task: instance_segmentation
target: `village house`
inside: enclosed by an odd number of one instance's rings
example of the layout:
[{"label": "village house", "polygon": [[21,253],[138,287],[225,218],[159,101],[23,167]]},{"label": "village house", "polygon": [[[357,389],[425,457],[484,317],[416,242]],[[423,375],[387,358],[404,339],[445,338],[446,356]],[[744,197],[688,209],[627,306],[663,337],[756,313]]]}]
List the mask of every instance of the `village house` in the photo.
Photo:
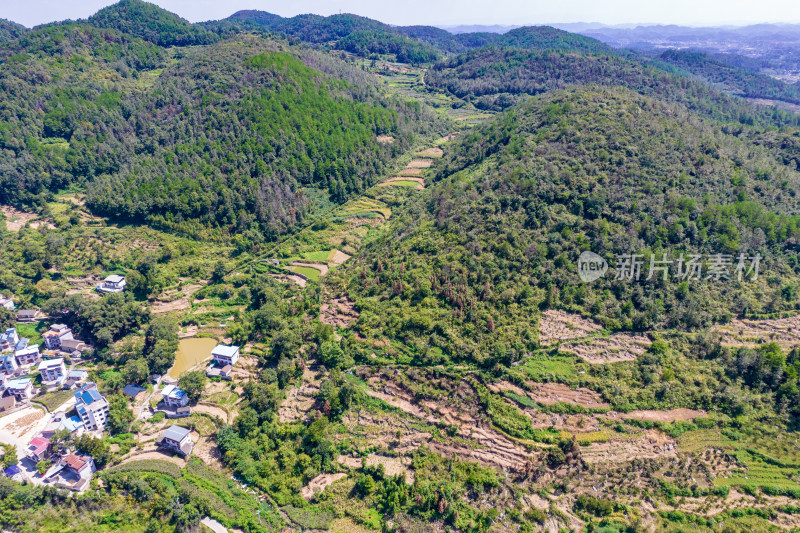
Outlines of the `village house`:
[{"label": "village house", "polygon": [[96,470],[94,462],[91,456],[73,452],[63,457],[59,460],[44,474],[43,479],[46,483],[52,483],[56,486],[75,491],[81,491],[85,489],[89,486],[93,474]]},{"label": "village house", "polygon": [[44,318],[44,314],[40,310],[36,309],[25,309],[17,312],[16,319],[18,323],[35,323]]},{"label": "village house", "polygon": [[188,394],[183,390],[174,385],[167,385],[162,390],[163,401],[166,406],[173,409],[177,409],[186,406],[189,401]]},{"label": "village house", "polygon": [[82,422],[86,430],[93,431],[99,431],[104,428],[108,417],[109,409],[109,403],[106,398],[100,394],[95,383],[89,382],[73,392],[76,399],[75,407]]},{"label": "village house", "polygon": [[97,289],[99,292],[112,293],[118,293],[123,292],[126,285],[126,281],[124,276],[118,275],[109,275],[104,281],[97,285]]},{"label": "village house", "polygon": [[127,384],[123,389],[123,394],[129,397],[131,400],[136,401],[137,397],[141,395],[146,392],[146,389],[134,384]]},{"label": "village house", "polygon": [[68,354],[73,355],[77,353],[78,356],[92,348],[79,339],[70,338],[72,339],[62,339],[60,349],[60,351]]},{"label": "village house", "polygon": [[66,340],[72,340],[73,338],[72,330],[67,326],[63,324],[53,324],[48,331],[42,334],[45,345],[48,349],[60,349],[63,341]]},{"label": "village house", "polygon": [[6,355],[0,356],[0,371],[5,375],[14,375],[16,372],[19,366],[15,357],[14,354],[8,354]]},{"label": "village house", "polygon": [[[40,361],[41,357],[39,349],[39,345],[31,345],[17,350],[14,354],[19,366],[27,366],[32,365]],[[28,339],[22,339],[26,341]]]},{"label": "village house", "polygon": [[42,461],[48,458],[50,454],[50,448],[51,442],[47,438],[41,437],[36,437],[31,440],[27,450],[27,457],[35,463]]},{"label": "village house", "polygon": [[175,425],[173,425],[163,432],[156,440],[157,446],[180,453],[184,456],[188,456],[191,452],[193,447],[189,429]]},{"label": "village house", "polygon": [[0,351],[10,351],[16,349],[17,346],[20,340],[16,328],[7,328],[0,336]]},{"label": "village house", "polygon": [[9,297],[9,298],[5,297],[2,295],[0,295],[0,307],[10,310],[14,309],[14,304],[13,300]]},{"label": "village house", "polygon": [[15,397],[17,402],[20,402],[28,400],[33,397],[33,387],[31,379],[27,378],[23,378],[21,379],[14,379],[6,381],[6,388],[7,392]]},{"label": "village house", "polygon": [[240,354],[240,350],[238,346],[228,346],[219,344],[211,352],[213,360],[219,367],[224,367],[228,365],[233,366],[238,361]]},{"label": "village house", "polygon": [[41,379],[43,384],[51,385],[56,384],[60,385],[66,379],[66,367],[62,358],[57,358],[40,362],[38,369],[41,375]]},{"label": "village house", "polygon": [[49,438],[53,436],[58,431],[66,429],[73,437],[79,436],[84,431],[84,425],[80,418],[76,415],[69,417],[65,412],[59,412],[52,415],[52,417],[45,428],[42,432],[42,436]]},{"label": "village house", "polygon": [[71,389],[77,385],[82,385],[88,378],[88,371],[84,370],[79,370],[75,369],[77,370],[72,370],[68,373],[65,381],[63,387],[67,389]]}]

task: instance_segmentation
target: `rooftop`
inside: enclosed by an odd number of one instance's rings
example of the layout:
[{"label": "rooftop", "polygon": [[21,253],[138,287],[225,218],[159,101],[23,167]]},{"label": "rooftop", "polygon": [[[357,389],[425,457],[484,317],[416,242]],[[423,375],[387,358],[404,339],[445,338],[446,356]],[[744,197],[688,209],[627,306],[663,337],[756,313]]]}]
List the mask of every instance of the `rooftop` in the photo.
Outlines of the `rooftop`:
[{"label": "rooftop", "polygon": [[89,456],[78,455],[77,453],[72,453],[63,458],[63,460],[66,465],[78,471],[85,467],[87,463],[91,460],[91,457]]},{"label": "rooftop", "polygon": [[172,440],[176,442],[180,442],[190,434],[190,429],[175,425],[173,425],[163,432],[161,436],[164,438]]},{"label": "rooftop", "polygon": [[105,277],[105,282],[110,283],[115,283],[113,284],[119,283],[124,280],[124,276],[118,275],[111,275],[106,278]]},{"label": "rooftop", "polygon": [[20,379],[9,380],[6,384],[8,389],[23,389],[32,384],[30,378],[22,378]]},{"label": "rooftop", "polygon": [[38,367],[40,371],[44,369],[53,368],[62,366],[64,362],[62,358],[55,358],[57,359],[46,360],[41,362]]},{"label": "rooftop", "polygon": [[211,351],[212,355],[218,355],[226,357],[233,357],[239,350],[239,346],[234,346],[218,345]]}]

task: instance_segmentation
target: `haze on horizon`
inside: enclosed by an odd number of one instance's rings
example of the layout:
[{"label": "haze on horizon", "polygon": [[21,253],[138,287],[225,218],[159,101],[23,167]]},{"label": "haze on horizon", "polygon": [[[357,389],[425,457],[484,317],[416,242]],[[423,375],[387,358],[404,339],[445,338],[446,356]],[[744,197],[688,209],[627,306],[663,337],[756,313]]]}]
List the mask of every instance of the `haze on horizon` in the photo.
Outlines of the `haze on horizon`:
[{"label": "haze on horizon", "polygon": [[[479,0],[406,0],[402,2],[378,3],[371,0],[297,0],[291,2],[268,0],[148,0],[193,22],[222,19],[240,10],[250,9],[266,11],[287,17],[305,13],[328,15],[339,13],[353,13],[397,25],[422,25],[445,26],[468,25],[526,25],[588,22],[612,25],[633,24],[673,24],[691,26],[738,26],[762,23],[800,23],[800,2],[788,2],[784,0],[763,0],[757,3],[750,0],[656,0],[648,3],[635,0],[570,0],[559,3],[541,0],[497,0],[490,2]],[[31,27],[40,24],[68,19],[86,18],[117,0],[4,0],[0,5],[0,17]]]}]

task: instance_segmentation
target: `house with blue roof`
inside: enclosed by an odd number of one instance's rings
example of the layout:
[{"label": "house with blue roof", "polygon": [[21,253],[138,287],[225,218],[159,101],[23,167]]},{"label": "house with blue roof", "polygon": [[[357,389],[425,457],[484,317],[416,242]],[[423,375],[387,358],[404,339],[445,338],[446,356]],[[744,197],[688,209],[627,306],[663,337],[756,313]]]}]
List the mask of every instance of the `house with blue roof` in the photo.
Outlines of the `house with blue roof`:
[{"label": "house with blue roof", "polygon": [[186,406],[189,402],[188,394],[182,389],[174,385],[167,385],[162,390],[163,401],[166,406],[173,409],[177,409]]},{"label": "house with blue roof", "polygon": [[73,391],[76,401],[75,408],[86,430],[91,431],[102,431],[106,424],[109,412],[109,403],[106,398],[99,393],[96,383],[90,382]]}]

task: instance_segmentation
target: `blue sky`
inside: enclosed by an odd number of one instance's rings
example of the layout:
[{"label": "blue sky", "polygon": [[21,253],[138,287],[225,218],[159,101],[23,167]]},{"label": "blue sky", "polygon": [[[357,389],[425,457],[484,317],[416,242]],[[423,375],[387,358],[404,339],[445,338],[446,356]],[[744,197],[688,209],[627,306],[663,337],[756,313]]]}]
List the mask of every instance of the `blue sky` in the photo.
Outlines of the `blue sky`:
[{"label": "blue sky", "polygon": [[[398,25],[423,24],[431,25],[494,24],[516,25],[575,22],[599,22],[608,24],[651,23],[693,25],[739,25],[763,22],[800,22],[800,3],[795,0],[512,0],[407,0],[400,1],[350,0],[295,0],[289,1],[257,0],[151,0],[157,4],[193,22],[223,18],[240,9],[257,9],[288,16],[304,13],[330,14],[342,12],[354,13]],[[0,16],[28,26],[65,19],[86,18],[104,6],[112,4],[115,0],[0,0]]]}]

